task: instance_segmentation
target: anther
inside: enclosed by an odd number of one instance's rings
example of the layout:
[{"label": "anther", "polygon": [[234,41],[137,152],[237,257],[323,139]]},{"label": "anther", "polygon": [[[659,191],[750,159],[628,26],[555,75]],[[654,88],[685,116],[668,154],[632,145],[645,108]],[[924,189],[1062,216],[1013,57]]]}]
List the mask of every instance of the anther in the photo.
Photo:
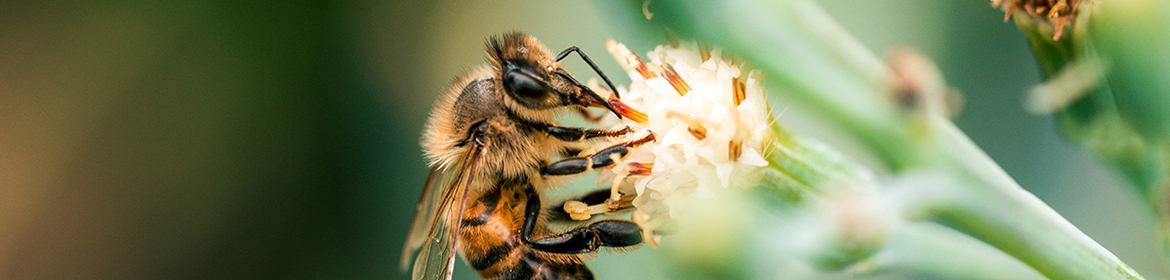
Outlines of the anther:
[{"label": "anther", "polygon": [[701,56],[701,62],[705,62],[711,58],[711,53],[712,49],[708,46],[702,43],[698,44],[699,48],[699,52]]},{"label": "anther", "polygon": [[742,154],[742,148],[743,142],[738,139],[734,139],[729,142],[729,159],[733,161],[737,160]]},{"label": "anther", "polygon": [[735,78],[733,82],[733,98],[735,106],[739,106],[746,97],[746,75],[742,74]]},{"label": "anther", "polygon": [[608,212],[612,212],[627,208],[633,207],[633,201],[636,197],[636,195],[622,195],[619,199],[615,199],[611,198],[606,200],[605,204],[608,208]]},{"label": "anther", "polygon": [[635,69],[644,79],[649,79],[659,76],[651,71],[649,69],[642,59],[634,53],[628,49],[618,45],[613,39],[609,39],[606,43],[607,49],[612,53],[617,53],[624,57],[627,63],[626,67]]},{"label": "anther", "polygon": [[653,162],[647,163],[632,162],[628,164],[628,172],[630,176],[643,176],[650,175],[654,164]]},{"label": "anther", "polygon": [[680,96],[684,96],[692,90],[675,70],[671,64],[668,63],[664,65],[664,72],[665,78],[679,94]]},{"label": "anther", "polygon": [[669,118],[677,119],[687,123],[687,129],[695,138],[699,140],[703,140],[706,138],[707,130],[703,127],[701,123],[680,112],[676,111],[669,111],[666,116]]},{"label": "anther", "polygon": [[621,183],[628,177],[628,173],[626,169],[626,165],[620,162],[621,158],[618,154],[610,154],[611,161],[615,163],[615,167],[612,171],[616,173],[614,178],[612,178],[611,183],[611,197],[607,201],[619,200],[621,196],[619,190]]},{"label": "anther", "polygon": [[611,109],[612,108],[621,115],[637,123],[642,124],[646,124],[648,121],[648,116],[644,113],[630,107],[625,104],[619,99],[612,98],[608,100]]}]

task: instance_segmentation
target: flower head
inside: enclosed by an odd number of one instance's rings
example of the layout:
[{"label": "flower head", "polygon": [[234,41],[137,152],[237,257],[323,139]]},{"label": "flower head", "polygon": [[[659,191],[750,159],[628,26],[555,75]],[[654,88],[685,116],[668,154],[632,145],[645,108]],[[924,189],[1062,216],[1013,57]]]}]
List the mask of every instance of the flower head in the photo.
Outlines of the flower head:
[{"label": "flower head", "polygon": [[637,193],[633,203],[636,208],[633,219],[642,226],[649,245],[656,246],[659,240],[654,231],[669,228],[671,215],[677,211],[679,198],[709,193],[713,190],[734,186],[756,169],[768,165],[763,153],[770,144],[769,112],[761,82],[761,74],[724,59],[718,49],[708,51],[695,43],[681,43],[674,46],[660,46],[647,54],[648,63],[622,45],[610,40],[607,44],[609,51],[627,70],[632,80],[628,88],[619,88],[622,103],[634,112],[646,112],[641,116],[606,120],[615,127],[628,126],[637,132],[627,135],[627,140],[645,139],[650,134],[656,135],[656,141],[635,148],[611,170],[604,170],[599,180],[612,182],[616,202],[619,190]]},{"label": "flower head", "polygon": [[993,7],[1005,10],[1004,21],[1009,20],[1014,12],[1023,10],[1029,16],[1034,18],[1045,17],[1050,20],[1055,30],[1053,40],[1057,40],[1061,37],[1064,26],[1074,21],[1080,10],[1083,0],[992,0]]}]

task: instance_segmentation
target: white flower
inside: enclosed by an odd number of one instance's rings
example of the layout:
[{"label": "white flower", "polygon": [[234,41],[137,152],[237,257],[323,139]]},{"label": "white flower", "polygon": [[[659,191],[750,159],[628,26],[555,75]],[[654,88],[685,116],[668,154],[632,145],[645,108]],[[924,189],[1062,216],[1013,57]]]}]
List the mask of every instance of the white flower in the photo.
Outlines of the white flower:
[{"label": "white flower", "polygon": [[[708,51],[694,43],[681,43],[676,46],[660,46],[647,54],[650,62],[645,62],[623,45],[610,40],[606,43],[610,52],[627,70],[633,82],[627,87],[619,87],[621,101],[611,100],[614,104],[628,106],[630,110],[619,110],[627,118],[611,118],[605,123],[617,128],[628,126],[636,132],[627,135],[625,140],[641,139],[652,133],[657,140],[635,148],[611,170],[603,170],[598,182],[612,182],[615,190],[635,191],[637,195],[633,202],[636,209],[632,219],[643,228],[646,243],[655,248],[660,240],[654,232],[668,226],[671,217],[676,216],[680,199],[691,195],[706,196],[713,190],[736,186],[739,179],[768,164],[763,153],[770,144],[769,112],[758,71],[750,71],[722,58],[718,49]],[[565,209],[580,212],[585,208]],[[597,92],[607,92],[595,86]]]}]

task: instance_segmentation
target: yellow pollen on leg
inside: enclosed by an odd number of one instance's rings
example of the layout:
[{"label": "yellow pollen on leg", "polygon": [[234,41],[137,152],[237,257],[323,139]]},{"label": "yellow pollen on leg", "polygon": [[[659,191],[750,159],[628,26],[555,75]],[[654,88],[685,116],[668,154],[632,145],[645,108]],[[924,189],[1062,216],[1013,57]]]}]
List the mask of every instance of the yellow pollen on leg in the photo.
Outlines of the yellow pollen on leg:
[{"label": "yellow pollen on leg", "polygon": [[590,219],[595,214],[602,214],[608,212],[609,206],[605,204],[599,204],[591,206],[579,201],[567,201],[563,208],[569,214],[571,219],[580,221]]}]

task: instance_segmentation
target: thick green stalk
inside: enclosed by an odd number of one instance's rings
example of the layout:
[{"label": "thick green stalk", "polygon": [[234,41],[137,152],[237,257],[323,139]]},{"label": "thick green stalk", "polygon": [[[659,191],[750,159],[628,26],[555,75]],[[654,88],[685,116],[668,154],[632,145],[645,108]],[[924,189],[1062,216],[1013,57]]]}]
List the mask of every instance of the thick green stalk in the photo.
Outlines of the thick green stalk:
[{"label": "thick green stalk", "polygon": [[[895,212],[877,213],[878,217],[889,215],[890,223],[877,223],[878,227],[889,226],[889,229],[853,229],[876,234],[875,238],[843,239],[822,248],[811,260],[813,265],[827,271],[835,271],[848,268],[851,272],[868,274],[897,271],[964,279],[1037,279],[1042,277],[1036,271],[1010,256],[974,239],[957,232],[938,229],[939,225],[928,222],[903,221]],[[878,195],[882,192],[869,176],[869,170],[855,164],[820,142],[789,132],[773,122],[772,131],[774,141],[767,151],[770,165],[757,173],[756,188],[772,192],[775,196],[754,196],[758,198],[779,197],[786,201],[763,201],[769,205],[809,212],[817,212],[826,202],[840,197]],[[932,193],[939,188],[913,189],[915,193]],[[914,202],[921,205],[934,205],[934,198]],[[858,237],[852,234],[837,232],[841,235]],[[840,220],[829,223],[850,223]],[[951,195],[960,191],[949,191]],[[904,188],[898,184],[895,189]],[[952,186],[942,186],[944,190]]]},{"label": "thick green stalk", "polygon": [[860,273],[874,274],[911,271],[933,279],[986,279],[990,280],[1011,279],[1047,279],[1030,267],[1014,259],[995,248],[952,229],[931,222],[911,222],[903,225],[893,233],[881,252],[877,253],[871,260],[863,264],[866,269]]},{"label": "thick green stalk", "polygon": [[[896,191],[915,194],[908,207],[907,219],[938,222],[983,241],[1020,260],[1051,279],[1143,279],[1138,274],[1033,195],[1022,188],[947,119],[932,116],[928,124],[931,138],[918,143],[945,161],[931,166],[919,166],[908,169],[904,176],[919,177],[924,173],[932,175],[926,184],[902,184],[891,186]],[[846,162],[837,154],[813,141],[790,134],[775,125],[774,131],[777,141],[768,159],[773,164],[761,174],[767,176],[760,183],[771,188],[798,205],[812,205],[828,196],[872,190],[873,183],[857,176],[862,171]],[[867,258],[883,244],[856,244],[851,246],[839,246],[846,251],[829,254],[836,257],[818,261],[818,266],[829,268],[842,268]],[[966,257],[971,262],[1004,262],[988,255],[986,259]]]},{"label": "thick green stalk", "polygon": [[923,200],[915,203],[920,207],[922,218],[950,226],[996,247],[1028,264],[1051,279],[1143,279],[1140,275],[1094,241],[1033,195],[1024,190],[972,142],[947,120],[939,118],[933,122],[941,152],[952,161],[951,167],[939,170],[948,177],[938,184],[918,190],[927,195]]}]

